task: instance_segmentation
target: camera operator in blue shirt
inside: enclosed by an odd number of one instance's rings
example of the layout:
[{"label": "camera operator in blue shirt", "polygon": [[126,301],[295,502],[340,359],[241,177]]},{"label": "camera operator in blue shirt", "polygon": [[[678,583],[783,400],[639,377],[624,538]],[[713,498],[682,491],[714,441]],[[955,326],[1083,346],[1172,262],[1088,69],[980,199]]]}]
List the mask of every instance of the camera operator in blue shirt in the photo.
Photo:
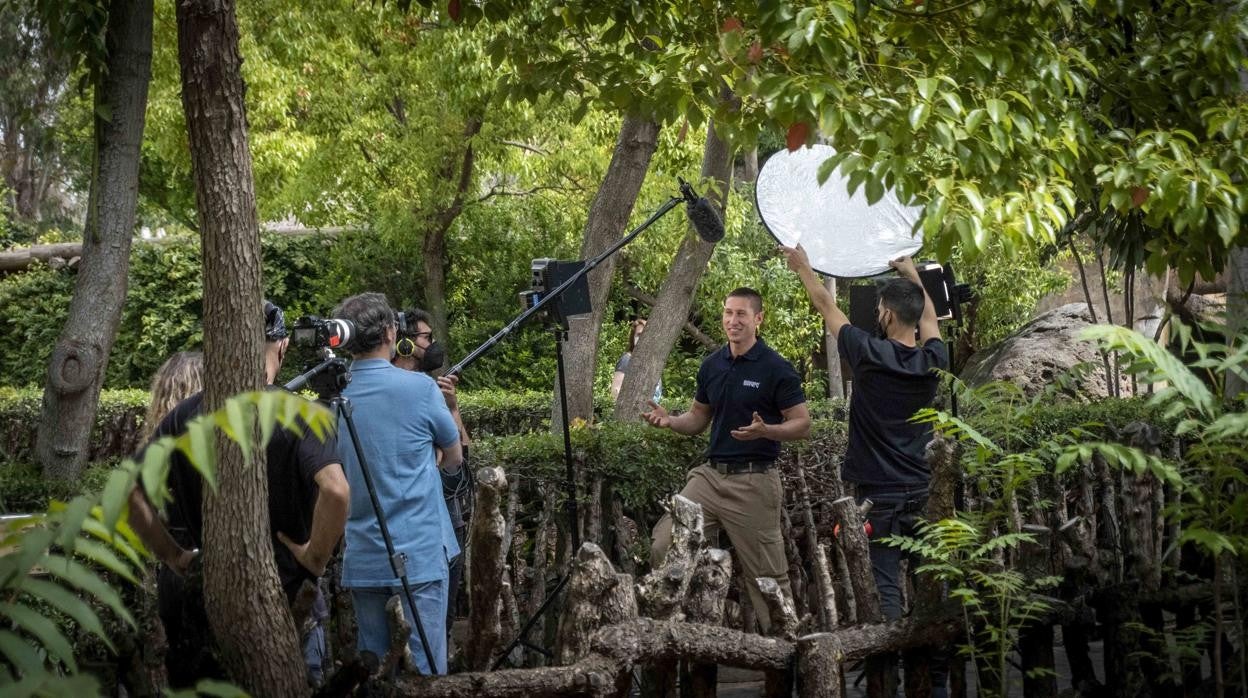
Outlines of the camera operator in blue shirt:
[{"label": "camera operator in blue shirt", "polygon": [[[404,598],[405,615],[419,614],[436,666],[429,668],[415,623],[408,643],[421,674],[446,673],[446,617],[449,564],[460,552],[442,494],[435,449],[442,449],[441,470],[452,473],[461,467],[462,453],[458,429],[436,382],[425,374],[403,370],[391,364],[398,338],[394,312],[382,294],[366,293],[347,298],[334,311],[334,316],[354,323],[357,335],[350,348],[353,357],[351,382],[342,392],[352,403],[359,441],[397,552],[403,555],[416,606],[414,611]],[[357,649],[383,657],[390,646],[385,604],[402,590],[391,565],[356,453],[344,443],[342,461],[352,492],[341,585],[350,589],[358,627]]]}]

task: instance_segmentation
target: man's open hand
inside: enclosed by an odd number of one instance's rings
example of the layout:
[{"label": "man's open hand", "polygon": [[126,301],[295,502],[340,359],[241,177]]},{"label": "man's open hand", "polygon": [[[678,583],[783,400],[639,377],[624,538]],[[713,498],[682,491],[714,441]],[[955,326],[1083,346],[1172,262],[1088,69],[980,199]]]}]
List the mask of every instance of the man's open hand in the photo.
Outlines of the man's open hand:
[{"label": "man's open hand", "polygon": [[670,416],[666,409],[656,403],[652,399],[646,402],[651,409],[649,411],[641,413],[641,416],[645,421],[653,426],[661,428],[670,428]]},{"label": "man's open hand", "polygon": [[738,440],[747,441],[755,440],[768,437],[768,426],[757,412],[754,412],[752,420],[750,424],[730,432],[732,437]]}]

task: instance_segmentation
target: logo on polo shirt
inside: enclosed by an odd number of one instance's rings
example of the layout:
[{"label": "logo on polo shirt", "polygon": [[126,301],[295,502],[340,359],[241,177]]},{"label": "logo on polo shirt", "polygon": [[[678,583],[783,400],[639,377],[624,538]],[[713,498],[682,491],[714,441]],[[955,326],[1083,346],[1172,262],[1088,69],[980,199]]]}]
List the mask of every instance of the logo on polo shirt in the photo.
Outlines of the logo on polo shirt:
[{"label": "logo on polo shirt", "polygon": [[760,382],[756,381],[747,380],[743,380],[743,386],[758,389],[760,386]]}]

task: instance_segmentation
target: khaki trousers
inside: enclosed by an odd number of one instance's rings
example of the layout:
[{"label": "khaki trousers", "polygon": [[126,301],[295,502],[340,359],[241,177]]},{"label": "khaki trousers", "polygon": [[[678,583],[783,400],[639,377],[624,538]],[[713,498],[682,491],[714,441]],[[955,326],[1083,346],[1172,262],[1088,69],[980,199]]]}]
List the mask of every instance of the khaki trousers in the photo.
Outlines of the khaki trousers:
[{"label": "khaki trousers", "polygon": [[[787,575],[787,561],[781,531],[780,509],[784,501],[779,470],[774,467],[766,473],[747,473],[722,475],[710,465],[704,464],[692,469],[687,476],[687,482],[680,494],[702,506],[704,518],[704,536],[713,547],[721,528],[727,533],[731,542],[762,631],[766,633],[771,628],[768,609],[754,581],[758,577],[769,577],[775,579],[788,599],[792,600],[792,592]],[[670,515],[665,514],[653,529],[651,556],[651,567],[660,566],[671,542],[672,525]]]}]

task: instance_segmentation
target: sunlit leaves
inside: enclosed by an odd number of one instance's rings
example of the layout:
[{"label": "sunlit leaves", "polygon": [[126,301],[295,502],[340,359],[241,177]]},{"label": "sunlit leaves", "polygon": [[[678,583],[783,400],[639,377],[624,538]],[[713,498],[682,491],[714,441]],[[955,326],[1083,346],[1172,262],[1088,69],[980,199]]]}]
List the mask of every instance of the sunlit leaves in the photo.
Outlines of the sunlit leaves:
[{"label": "sunlit leaves", "polygon": [[[220,411],[193,419],[185,436],[162,438],[146,451],[141,463],[127,458],[109,477],[102,493],[79,496],[67,504],[53,501],[45,514],[7,521],[0,532],[0,550],[13,551],[0,556],[0,617],[10,629],[0,631],[0,656],[21,675],[22,681],[9,687],[14,695],[79,695],[69,689],[88,686],[82,682],[53,680],[45,663],[59,664],[71,673],[79,670],[63,628],[48,615],[49,610],[71,620],[82,631],[113,647],[99,611],[106,608],[115,618],[132,627],[136,623],[118,591],[100,574],[100,569],[131,583],[137,583],[146,553],[122,516],[132,491],[141,479],[148,499],[157,508],[169,499],[164,487],[170,453],[176,448],[195,462],[195,467],[209,478],[216,468],[212,456],[193,445],[213,441],[213,431],[223,424],[233,436],[251,438],[251,429],[238,426],[243,422],[252,423],[260,413],[286,427],[308,426],[320,435],[335,427],[334,417],[325,407],[282,391],[267,391],[233,396]],[[272,426],[261,431],[271,435]]]},{"label": "sunlit leaves", "polygon": [[[1244,30],[1244,10],[1211,3],[1084,3],[1076,1],[975,3],[930,18],[862,8],[850,0],[779,2],[760,5],[756,18],[737,13],[760,46],[782,45],[785,50],[760,62],[739,61],[734,83],[745,98],[757,100],[769,117],[781,123],[812,121],[839,151],[858,150],[866,156],[851,167],[897,190],[902,199],[926,205],[922,227],[943,257],[957,244],[979,251],[1000,235],[1016,246],[1024,241],[1051,242],[1081,201],[1120,212],[1143,211],[1149,226],[1172,231],[1149,246],[1150,267],[1176,266],[1184,280],[1214,267],[1239,233],[1238,220],[1248,209],[1242,183],[1248,173],[1236,83],[1243,56],[1237,38]],[[808,98],[816,83],[838,95],[815,106]],[[935,189],[939,181],[957,182],[958,197]],[[1129,50],[1121,31],[1132,29]]]}]

